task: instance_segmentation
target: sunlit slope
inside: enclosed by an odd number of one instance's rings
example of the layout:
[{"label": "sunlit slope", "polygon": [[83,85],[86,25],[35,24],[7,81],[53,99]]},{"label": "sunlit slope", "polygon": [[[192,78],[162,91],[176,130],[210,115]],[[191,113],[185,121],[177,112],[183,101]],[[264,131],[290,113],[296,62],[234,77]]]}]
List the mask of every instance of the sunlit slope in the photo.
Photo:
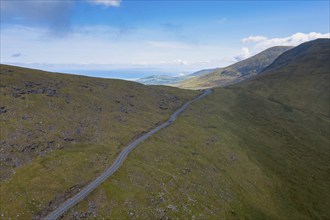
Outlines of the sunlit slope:
[{"label": "sunlit slope", "polygon": [[221,68],[216,69],[210,73],[203,75],[187,79],[177,84],[178,87],[185,88],[193,89],[200,88],[208,88],[215,87],[224,86],[240,82],[251,77],[256,75],[266,68],[269,65],[280,55],[284,52],[288,50],[293,47],[281,46],[276,46],[263,51],[256,55],[249,58],[236,63],[227,67]]},{"label": "sunlit slope", "polygon": [[8,218],[18,218],[29,219],[33,216],[42,216],[61,202],[68,198],[110,165],[116,156],[125,145],[136,136],[148,130],[165,119],[184,102],[195,96],[199,93],[166,87],[149,87],[136,83],[119,80],[102,79],[63,74],[52,73],[17,67],[1,65],[1,112],[0,116],[1,124],[1,179],[0,214]]},{"label": "sunlit slope", "polygon": [[[317,101],[320,93],[329,90],[329,81],[324,82],[330,72],[324,72],[329,66],[328,40],[320,40],[307,43],[312,45],[307,49],[303,49],[306,43],[292,50],[302,50],[305,55],[296,57],[275,70],[248,82],[231,87],[215,89],[211,95],[193,104],[173,125],[160,132],[133,151],[120,170],[83,202],[67,213],[66,218],[87,216],[101,218],[165,219],[169,218],[222,219],[330,219],[330,177],[329,116],[324,114],[324,110],[329,108],[329,93],[325,93],[323,102]],[[306,74],[302,74],[299,65],[308,65],[308,71],[305,66]],[[298,89],[304,95],[298,96],[289,89]],[[318,108],[311,108],[313,101]],[[313,54],[318,47],[318,54]],[[276,96],[276,100],[268,97]],[[323,61],[317,63],[314,59]],[[286,71],[290,66],[291,72]]]}]

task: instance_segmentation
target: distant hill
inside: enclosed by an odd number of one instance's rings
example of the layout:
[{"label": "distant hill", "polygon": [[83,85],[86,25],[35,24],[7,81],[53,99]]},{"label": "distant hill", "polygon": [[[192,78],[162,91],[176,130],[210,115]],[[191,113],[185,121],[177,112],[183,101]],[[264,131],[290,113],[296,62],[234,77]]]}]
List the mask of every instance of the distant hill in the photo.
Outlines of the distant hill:
[{"label": "distant hill", "polygon": [[99,218],[109,219],[113,218],[162,219],[290,219],[330,219],[330,168],[329,111],[330,39],[321,39],[302,44],[286,52],[275,60],[267,69],[249,80],[227,87],[214,89],[212,94],[195,103],[171,126],[163,130],[141,144],[119,170],[92,194],[65,215],[65,219],[71,219],[75,216],[93,216],[94,212]]},{"label": "distant hill", "polygon": [[224,68],[218,68],[213,71],[203,75],[192,78],[187,79],[180,82],[175,85],[182,88],[188,88],[192,89],[201,88],[206,88],[224,86],[240,82],[255,75],[256,75],[273,62],[279,55],[288,50],[292,48],[287,46],[277,46],[265,50],[256,55],[249,58],[236,63]]},{"label": "distant hill", "polygon": [[142,78],[141,78],[135,81],[146,85],[167,85],[180,82],[181,81],[187,78],[187,76],[179,76],[177,77],[165,75],[154,75]]},{"label": "distant hill", "polygon": [[199,76],[210,73],[211,72],[215,70],[213,69],[204,69],[206,70],[201,70],[188,75],[180,76],[174,77],[176,76],[160,75],[154,75],[138,79],[138,80],[135,81],[146,85],[170,85],[178,83],[184,80],[188,79],[192,77]]}]

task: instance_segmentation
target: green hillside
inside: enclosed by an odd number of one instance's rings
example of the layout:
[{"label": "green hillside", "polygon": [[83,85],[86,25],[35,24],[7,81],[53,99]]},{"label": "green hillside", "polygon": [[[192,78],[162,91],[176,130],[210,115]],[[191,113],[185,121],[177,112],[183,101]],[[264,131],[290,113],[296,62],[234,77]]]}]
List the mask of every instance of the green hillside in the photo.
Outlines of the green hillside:
[{"label": "green hillside", "polygon": [[193,89],[200,88],[210,88],[214,87],[225,86],[237,83],[256,75],[262,71],[276,59],[279,55],[293,47],[283,46],[277,46],[265,50],[256,55],[251,57],[224,68],[220,68],[216,69],[210,73],[199,76],[185,80],[177,84],[178,87],[183,88]]},{"label": "green hillside", "polygon": [[[329,80],[330,40],[315,40],[292,49],[275,61],[274,65],[283,60],[285,64],[269,70],[252,80],[230,87],[214,89],[212,94],[195,103],[171,126],[161,131],[146,141],[130,154],[128,159],[118,171],[87,198],[66,214],[65,219],[77,218],[150,219],[324,219],[330,219],[330,170],[329,159],[330,155],[329,128]],[[297,54],[294,58],[289,54]]]},{"label": "green hillside", "polygon": [[237,87],[243,87],[256,94],[260,95],[283,105],[287,105],[302,111],[309,111],[329,117],[329,101],[330,61],[329,57],[330,51],[330,39],[319,39],[317,40],[308,42],[284,53],[275,60],[266,70],[261,73],[261,76]]},{"label": "green hillside", "polygon": [[136,136],[147,131],[158,123],[165,120],[172,112],[186,101],[196,96],[200,92],[193,92],[167,87],[149,87],[136,83],[119,80],[112,80],[46,72],[11,66],[1,65],[0,74],[1,79],[0,110],[1,132],[0,140],[1,146],[1,152],[0,163],[1,167],[0,178],[1,193],[0,200],[0,217],[7,219],[28,219],[43,216],[60,203],[74,194],[111,164],[116,156],[126,144]]}]

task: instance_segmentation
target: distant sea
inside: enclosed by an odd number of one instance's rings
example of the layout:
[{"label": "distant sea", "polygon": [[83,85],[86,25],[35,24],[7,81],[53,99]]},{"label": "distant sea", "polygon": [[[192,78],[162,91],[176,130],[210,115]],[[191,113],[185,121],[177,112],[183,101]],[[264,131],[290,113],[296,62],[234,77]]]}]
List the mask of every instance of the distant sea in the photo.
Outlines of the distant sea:
[{"label": "distant sea", "polygon": [[127,80],[134,81],[140,78],[147,77],[153,75],[164,75],[175,76],[178,74],[177,73],[153,70],[148,70],[130,69],[126,70],[120,69],[122,70],[61,70],[57,72],[60,72],[74,74],[89,76],[93,77],[110,78]]},{"label": "distant sea", "polygon": [[29,68],[38,69],[46,71],[62,73],[74,74],[95,77],[120,79],[134,81],[141,78],[148,77],[154,75],[180,76],[190,73],[194,71],[181,71],[176,68],[171,68],[167,69],[157,68],[149,67],[151,68],[138,68],[116,69],[105,69],[107,68],[93,70],[93,68],[86,66],[86,68],[79,67],[75,68],[76,65],[67,65],[45,64],[33,63],[29,64],[19,63],[6,63],[9,65],[19,66]]}]

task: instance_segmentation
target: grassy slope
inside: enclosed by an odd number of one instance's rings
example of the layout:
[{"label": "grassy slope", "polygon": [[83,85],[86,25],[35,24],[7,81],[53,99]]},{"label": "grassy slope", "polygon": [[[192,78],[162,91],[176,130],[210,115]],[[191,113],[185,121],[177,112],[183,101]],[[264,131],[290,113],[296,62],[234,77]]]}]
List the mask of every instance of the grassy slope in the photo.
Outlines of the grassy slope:
[{"label": "grassy slope", "polygon": [[291,48],[286,46],[276,46],[263,51],[256,55],[251,57],[224,68],[219,68],[212,72],[204,75],[188,79],[181,82],[176,86],[184,88],[194,89],[199,88],[208,88],[215,87],[224,86],[240,82],[257,74],[269,65],[281,54]]},{"label": "grassy slope", "polygon": [[1,65],[1,159],[1,187],[0,214],[12,218],[23,218],[27,219],[33,216],[42,216],[60,202],[69,197],[91,180],[114,160],[119,151],[135,136],[148,130],[165,119],[184,102],[199,94],[194,92],[165,87],[148,87],[136,83],[118,80],[101,79],[70,75],[50,73],[30,69]]},{"label": "grassy slope", "polygon": [[265,71],[261,73],[261,76],[249,81],[244,84],[239,85],[236,87],[243,87],[250,91],[274,101],[305,111],[309,111],[329,117],[329,104],[330,59],[330,43],[329,39],[320,39],[305,43],[295,48],[284,53],[268,67]]},{"label": "grassy slope", "polygon": [[[302,56],[297,57],[294,64],[306,68],[299,68],[291,63],[273,73],[266,73],[261,77],[233,87],[215,89],[214,93],[191,106],[173,125],[160,132],[133,151],[120,170],[85,200],[69,212],[65,217],[79,216],[141,219],[146,218],[186,218],[209,219],[217,218],[244,219],[330,219],[330,213],[329,120],[325,110],[329,109],[329,81],[324,82],[329,76],[329,49],[321,42],[313,42],[313,46]],[[317,95],[324,92],[326,98],[319,102]],[[271,78],[283,73],[278,81]],[[302,95],[297,97],[297,89]],[[314,102],[317,107],[310,108]],[[313,53],[318,50],[318,57]],[[315,84],[319,86],[311,89]]]}]

